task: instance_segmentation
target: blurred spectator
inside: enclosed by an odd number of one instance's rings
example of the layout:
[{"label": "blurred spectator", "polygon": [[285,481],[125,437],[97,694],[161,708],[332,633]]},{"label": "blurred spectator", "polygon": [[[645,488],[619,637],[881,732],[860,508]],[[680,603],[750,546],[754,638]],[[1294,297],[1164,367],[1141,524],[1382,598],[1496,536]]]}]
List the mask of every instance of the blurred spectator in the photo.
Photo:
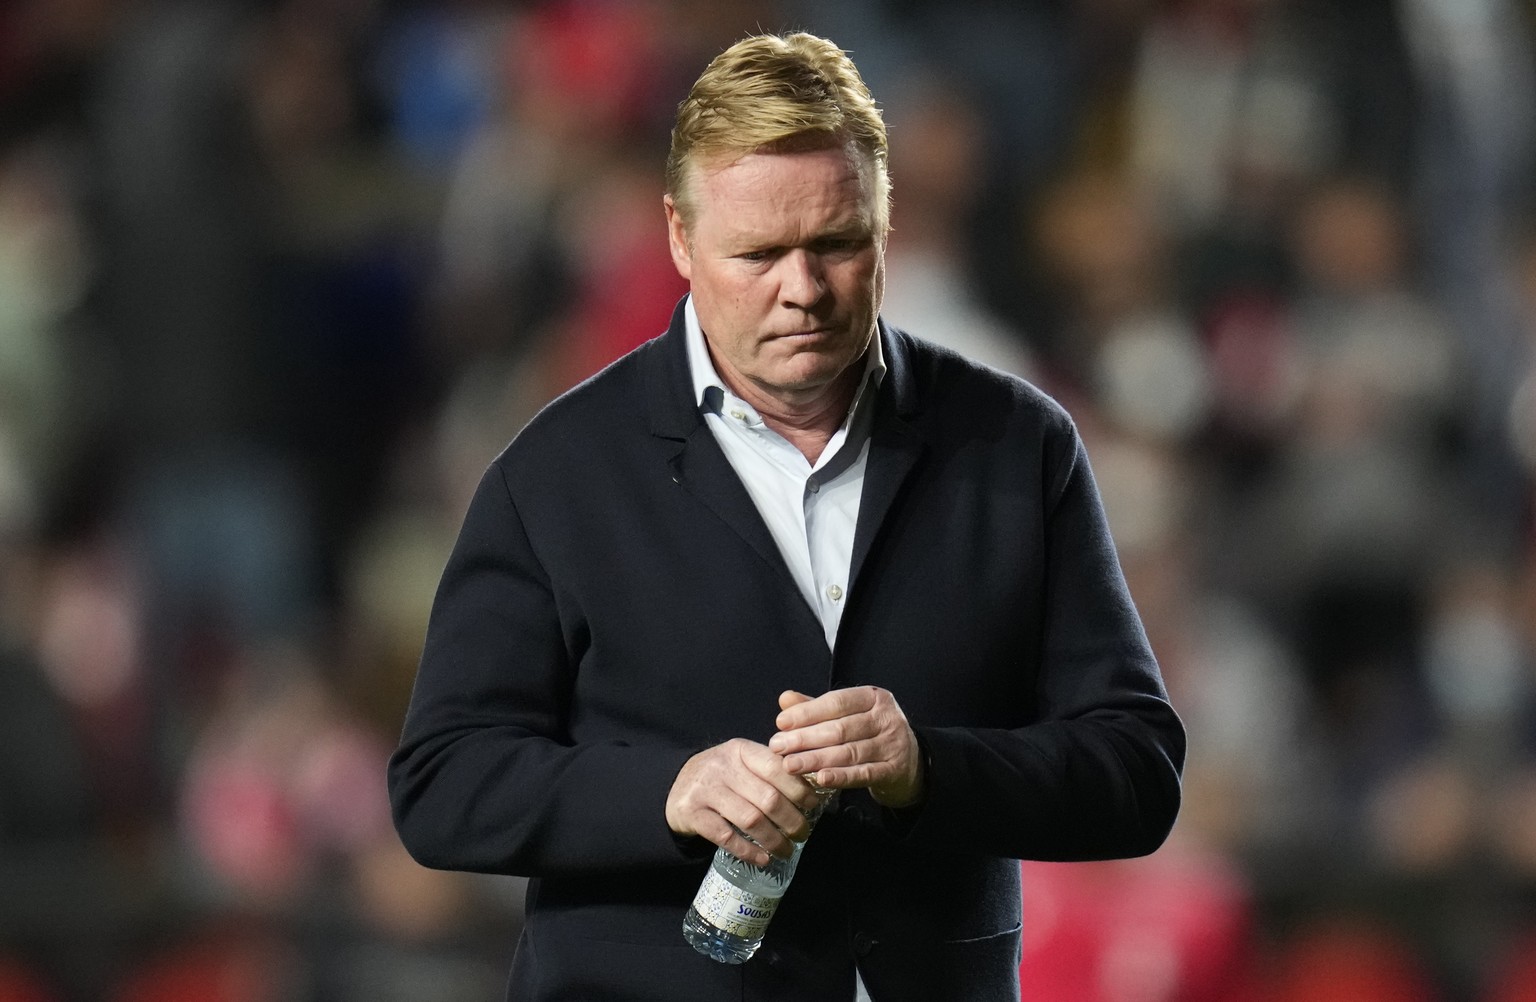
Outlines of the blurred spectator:
[{"label": "blurred spectator", "polygon": [[1503,469],[1504,477],[1515,497],[1513,504],[1526,518],[1526,544],[1536,543],[1536,534],[1530,533],[1532,513],[1536,513],[1536,410],[1536,229],[1524,234],[1511,257],[1508,267],[1511,274],[1511,285],[1518,292],[1520,336],[1524,339],[1517,371],[1513,376],[1516,387],[1505,418],[1505,433],[1501,438],[1509,443],[1511,462]]},{"label": "blurred spectator", "polygon": [[1083,393],[1098,413],[1126,434],[1174,444],[1191,440],[1207,424],[1211,393],[1204,354],[1193,326],[1179,304],[1168,253],[1170,238],[1147,195],[1129,176],[1091,168],[1069,175],[1050,188],[1035,215],[1033,235],[1043,268],[1059,293],[1059,322],[1045,384],[1071,402]]},{"label": "blurred spectator", "polygon": [[302,656],[283,661],[247,662],[233,671],[189,758],[180,799],[185,836],[211,882],[207,891],[214,899],[229,898],[260,910],[290,910],[322,876],[325,863],[373,840],[388,829],[388,811],[376,785],[365,781],[379,762],[384,743],[348,718]]},{"label": "blurred spectator", "polygon": [[[1043,184],[1068,160],[1085,97],[1077,83],[1094,78],[1073,46],[1074,15],[1069,2],[1017,4],[1001,0],[965,0],[939,5],[902,0],[847,0],[834,5],[787,0],[785,23],[811,27],[853,53],[873,93],[887,95],[890,112],[899,113],[903,92],[912,81],[936,77],[986,123],[973,138],[978,144],[975,176],[955,183],[974,192],[957,223],[967,235],[960,261],[982,305],[1032,341],[1041,335],[1038,307],[1030,294],[1032,283],[1021,280],[1017,221]],[[901,176],[893,172],[893,191],[901,192]],[[902,195],[896,194],[894,211],[901,211]],[[754,12],[741,20],[751,24],[759,17]],[[893,132],[893,151],[903,148]]]},{"label": "blurred spectator", "polygon": [[149,470],[172,455],[221,450],[269,450],[276,445],[283,382],[261,298],[261,264],[270,221],[265,215],[266,180],[260,172],[240,77],[242,48],[254,27],[251,15],[232,3],[192,4],[147,4],[127,21],[100,67],[90,123],[101,165],[99,210],[93,237],[100,251],[96,327],[115,379],[112,446],[121,449],[137,470]]},{"label": "blurred spectator", "polygon": [[623,354],[661,333],[654,318],[668,315],[688,288],[666,251],[662,221],[656,216],[654,195],[661,178],[653,166],[622,155],[594,166],[585,183],[584,196],[564,206],[562,230],[572,242],[566,253],[573,266],[570,300],[552,317],[543,348],[551,396],[588,377]]},{"label": "blurred spectator", "polygon": [[150,967],[152,978],[232,977],[232,965],[247,969],[252,988],[272,994],[235,994],[233,999],[311,997],[329,1000],[443,1000],[489,997],[504,980],[504,967],[490,960],[516,940],[516,913],[492,902],[492,887],[466,875],[428,871],[411,860],[394,836],[378,775],[387,756],[387,742],[345,707],[301,657],[287,663],[245,664],[221,700],[189,762],[181,802],[183,834],[195,865],[187,870],[190,898],[204,915],[229,918],[237,935],[222,944],[181,943],[174,949],[169,967]]},{"label": "blurred spectator", "polygon": [[[335,598],[343,561],[360,516],[371,508],[395,442],[434,400],[442,381],[420,328],[430,255],[425,233],[436,223],[445,184],[437,158],[412,151],[407,118],[416,77],[404,72],[390,87],[378,79],[398,45],[372,0],[344,0],[322,4],[283,0],[250,30],[248,70],[242,78],[267,198],[262,211],[270,233],[261,266],[265,332],[283,373],[284,401],[277,431],[286,462],[297,471],[313,567],[307,571],[321,603]],[[408,20],[398,31],[409,36],[417,22]]]},{"label": "blurred spectator", "polygon": [[93,76],[86,138],[96,158],[91,238],[99,254],[89,309],[90,344],[110,382],[96,389],[110,404],[100,415],[93,464],[96,509],[120,537],[142,599],[142,661],[158,772],[155,795],[165,797],[212,677],[223,671],[229,647],[278,641],[310,626],[316,559],[308,531],[311,510],[284,425],[287,381],[264,287],[271,236],[267,178],[256,152],[244,76],[246,48],[258,24],[253,13],[235,4],[143,4],[126,17]]},{"label": "blurred spectator", "polygon": [[[1516,306],[1501,260],[1515,234],[1509,230],[1508,220],[1533,209],[1530,184],[1536,168],[1536,124],[1527,111],[1536,101],[1536,27],[1529,6],[1510,0],[1400,0],[1403,31],[1419,93],[1420,134],[1413,163],[1414,208],[1424,235],[1427,292],[1455,315],[1478,392],[1467,400],[1485,434],[1501,416],[1522,347],[1514,326]],[[1481,436],[1472,443],[1481,450],[1492,446]]]},{"label": "blurred spectator", "polygon": [[[1132,85],[1130,166],[1151,184],[1175,234],[1209,236],[1241,246],[1274,222],[1298,187],[1324,173],[1350,170],[1403,180],[1408,173],[1411,110],[1408,69],[1389,0],[1365,0],[1347,7],[1308,0],[1188,0],[1161,6],[1143,32],[1139,61]],[[1358,58],[1361,47],[1372,52],[1370,61]]]},{"label": "blurred spectator", "polygon": [[1317,189],[1298,217],[1296,255],[1304,282],[1290,317],[1302,378],[1286,437],[1270,470],[1233,515],[1239,534],[1225,556],[1240,583],[1290,630],[1330,722],[1360,768],[1379,768],[1412,739],[1416,690],[1413,647],[1430,577],[1450,552],[1465,545],[1477,522],[1464,517],[1444,450],[1460,396],[1458,357],[1441,318],[1408,285],[1406,240],[1393,203],[1378,189],[1346,183]]},{"label": "blurred spectator", "polygon": [[67,375],[66,318],[78,306],[85,290],[87,245],[64,177],[66,161],[57,145],[41,140],[7,150],[0,144],[0,445],[20,463],[19,473],[45,494],[55,489],[71,456],[70,441],[79,435],[78,419],[66,405],[75,389]]},{"label": "blurred spectator", "polygon": [[1282,858],[1311,843],[1326,820],[1317,813],[1316,778],[1325,762],[1319,755],[1314,702],[1292,650],[1258,612],[1235,596],[1210,588],[1198,558],[1203,506],[1192,461],[1178,452],[1089,423],[1086,429],[1098,480],[1123,567],[1173,698],[1188,728],[1201,735],[1186,763],[1179,835],[1210,850],[1258,860]]},{"label": "blurred spectator", "polygon": [[[467,138],[453,165],[453,179],[444,215],[438,324],[450,350],[508,355],[547,335],[546,326],[570,296],[606,295],[617,304],[636,294],[658,298],[679,288],[655,267],[648,245],[630,244],[631,212],[623,207],[625,166],[613,167],[630,143],[648,142],[650,168],[658,179],[665,147],[655,135],[661,82],[665,79],[659,6],[608,1],[597,3],[550,3],[509,20],[493,32],[500,45],[492,111]],[[608,330],[599,325],[617,319],[610,309],[583,322],[582,337],[605,339],[588,357],[570,365],[578,379],[655,331]],[[584,258],[601,252],[610,267],[633,255],[653,264],[634,285],[607,292],[603,275],[591,275]],[[595,241],[588,226],[599,225],[601,213],[616,209],[619,235],[613,247],[605,234]],[[587,205],[587,195],[607,178],[615,181],[614,198]],[[644,305],[629,304],[629,316],[643,316]],[[556,393],[570,384],[555,376]]]},{"label": "blurred spectator", "polygon": [[1023,863],[1025,931],[1020,975],[1023,997],[1038,1002],[1258,1002],[1261,998],[1252,904],[1241,876],[1231,871],[1223,859],[1176,840],[1146,863],[1125,866],[1118,863],[1057,864]]},{"label": "blurred spectator", "polygon": [[968,266],[970,235],[963,224],[976,208],[984,181],[983,150],[984,123],[959,94],[935,81],[906,85],[887,125],[904,139],[892,152],[891,174],[900,179],[900,195],[892,209],[892,231],[886,252],[886,292],[882,312],[887,320],[994,367],[1025,377],[1034,376],[1035,363],[1023,336],[1012,329],[981,300]]}]

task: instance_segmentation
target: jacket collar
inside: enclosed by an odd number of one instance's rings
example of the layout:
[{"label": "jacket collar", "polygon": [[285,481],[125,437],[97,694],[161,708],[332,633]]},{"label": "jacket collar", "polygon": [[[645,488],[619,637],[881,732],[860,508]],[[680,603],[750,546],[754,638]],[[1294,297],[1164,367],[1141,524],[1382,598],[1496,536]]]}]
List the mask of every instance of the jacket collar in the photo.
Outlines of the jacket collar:
[{"label": "jacket collar", "polygon": [[[705,424],[694,391],[687,353],[683,302],[678,303],[667,332],[646,346],[645,390],[652,434],[674,444],[667,451],[672,480],[710,508],[793,586],[793,581],[760,514]],[[905,483],[925,450],[925,436],[917,419],[920,404],[914,365],[914,343],[908,335],[879,321],[877,333],[881,338],[887,369],[878,391],[863,493],[852,547],[849,581],[855,604],[864,566]],[[813,636],[820,626],[807,606],[805,625]],[[840,634],[854,628],[851,604],[840,627]]]},{"label": "jacket collar", "polygon": [[[652,343],[646,370],[645,388],[651,432],[659,437],[683,440],[691,436],[703,421],[695,396],[687,351],[684,296],[676,305],[667,331]],[[910,354],[910,342],[906,335],[879,320],[876,325],[887,370],[879,388],[880,397],[898,418],[907,419],[915,415],[917,404]]]}]

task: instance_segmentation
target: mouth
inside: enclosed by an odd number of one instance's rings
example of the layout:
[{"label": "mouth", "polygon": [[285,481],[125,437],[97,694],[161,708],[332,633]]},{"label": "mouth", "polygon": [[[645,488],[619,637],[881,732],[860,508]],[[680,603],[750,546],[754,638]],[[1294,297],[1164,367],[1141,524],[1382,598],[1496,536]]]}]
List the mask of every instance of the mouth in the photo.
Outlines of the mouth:
[{"label": "mouth", "polygon": [[828,326],[820,327],[771,335],[770,340],[812,340],[826,337],[835,332],[835,328]]}]

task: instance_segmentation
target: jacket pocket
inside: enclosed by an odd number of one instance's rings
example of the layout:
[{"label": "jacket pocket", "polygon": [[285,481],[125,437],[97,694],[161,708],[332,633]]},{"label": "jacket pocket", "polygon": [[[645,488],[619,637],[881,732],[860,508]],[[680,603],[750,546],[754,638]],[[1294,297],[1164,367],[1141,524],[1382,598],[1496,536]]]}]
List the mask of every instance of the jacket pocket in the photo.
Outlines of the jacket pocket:
[{"label": "jacket pocket", "polygon": [[860,971],[873,997],[894,1002],[930,1002],[936,998],[952,1002],[1020,1002],[1018,975],[1020,960],[1022,926],[1017,924],[1000,932],[962,939],[936,940],[925,943],[907,939],[868,943],[867,953],[858,961]]}]

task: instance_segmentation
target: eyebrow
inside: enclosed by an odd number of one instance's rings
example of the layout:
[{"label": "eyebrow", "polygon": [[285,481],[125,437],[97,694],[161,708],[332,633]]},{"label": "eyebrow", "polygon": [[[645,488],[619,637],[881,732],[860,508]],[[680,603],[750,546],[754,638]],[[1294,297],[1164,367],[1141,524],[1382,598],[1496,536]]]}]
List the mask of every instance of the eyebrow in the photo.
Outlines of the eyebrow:
[{"label": "eyebrow", "polygon": [[[872,239],[875,231],[871,221],[861,215],[815,230],[796,245],[807,245],[830,239]],[[737,254],[744,250],[755,250],[783,246],[782,242],[759,233],[743,232],[728,244]]]}]

